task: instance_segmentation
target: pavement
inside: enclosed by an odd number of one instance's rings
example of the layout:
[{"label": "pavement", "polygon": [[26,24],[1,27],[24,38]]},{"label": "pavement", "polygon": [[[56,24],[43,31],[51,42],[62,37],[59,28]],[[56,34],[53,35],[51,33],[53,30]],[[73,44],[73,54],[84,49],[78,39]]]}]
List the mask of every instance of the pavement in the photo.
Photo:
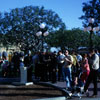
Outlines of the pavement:
[{"label": "pavement", "polygon": [[[66,97],[68,96],[66,91],[65,91],[66,89],[66,82],[58,82],[54,83],[48,82],[39,82],[38,85],[40,83],[42,85],[49,85],[54,87],[57,88],[63,92],[64,92],[66,93],[66,96],[55,98],[39,99],[36,100],[68,100],[66,99],[75,100],[81,100],[79,99],[84,100],[100,100],[100,84],[98,81],[98,96],[94,98],[92,97],[91,96],[93,94],[93,84],[91,83],[89,87],[89,94],[90,96],[88,97],[85,95],[80,96],[82,97],[77,97],[77,96],[69,98],[70,97]],[[68,91],[68,93],[69,93],[69,92]],[[35,100],[35,99],[34,98],[34,100]]]},{"label": "pavement", "polygon": [[[83,97],[80,99],[83,100],[100,100],[100,83],[98,81],[98,96],[96,98],[86,97],[84,94]],[[64,82],[58,82],[53,85],[55,85],[62,88],[66,88],[66,83]],[[93,93],[93,84],[91,83],[89,87],[89,95],[91,96]],[[72,98],[72,100],[77,100],[81,98],[74,97],[76,98]]]},{"label": "pavement", "polygon": [[[66,93],[66,96],[59,97],[55,98],[51,98],[41,99],[32,99],[35,100],[66,100],[70,98],[67,98],[68,93],[65,89],[66,87],[66,83],[64,82],[58,82],[54,83],[48,82],[34,82],[34,84],[47,85],[49,85],[56,88],[56,89],[60,90],[65,93]],[[69,99],[71,100],[81,100],[79,99],[84,100],[100,100],[100,82],[98,82],[98,96],[95,98],[88,97],[84,96],[81,98],[77,97],[73,97]],[[14,82],[20,82],[20,78],[0,78],[0,84],[9,84],[10,85]],[[93,84],[90,84],[89,89],[89,94],[92,95],[93,93]]]}]

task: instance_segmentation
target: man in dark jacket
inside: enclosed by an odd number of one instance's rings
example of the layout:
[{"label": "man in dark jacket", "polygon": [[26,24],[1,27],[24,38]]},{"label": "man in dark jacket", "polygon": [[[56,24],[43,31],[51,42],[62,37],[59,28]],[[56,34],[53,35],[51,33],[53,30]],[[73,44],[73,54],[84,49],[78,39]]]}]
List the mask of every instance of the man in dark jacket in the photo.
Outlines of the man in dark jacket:
[{"label": "man in dark jacket", "polygon": [[28,51],[27,56],[25,56],[24,60],[24,64],[26,68],[27,66],[27,81],[30,82],[32,81],[32,71],[33,69],[32,64],[32,60],[31,51]]}]

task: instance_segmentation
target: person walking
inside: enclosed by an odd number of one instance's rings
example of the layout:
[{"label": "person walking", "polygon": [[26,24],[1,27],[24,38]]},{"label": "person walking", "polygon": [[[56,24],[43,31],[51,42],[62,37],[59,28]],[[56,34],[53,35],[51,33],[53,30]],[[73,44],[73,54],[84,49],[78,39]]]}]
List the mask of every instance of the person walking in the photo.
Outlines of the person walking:
[{"label": "person walking", "polygon": [[66,89],[67,89],[71,88],[72,82],[72,73],[71,66],[72,68],[73,59],[71,55],[70,56],[68,50],[66,50],[65,53],[64,64],[63,68],[63,72],[66,83]]},{"label": "person walking", "polygon": [[97,95],[97,78],[99,66],[99,56],[96,54],[94,49],[92,49],[90,50],[89,59],[90,73],[87,79],[86,83],[84,87],[84,92],[87,92],[89,86],[92,81],[93,81],[94,88],[93,89],[93,95],[90,97],[96,97]]},{"label": "person walking", "polygon": [[82,73],[80,77],[83,83],[83,87],[84,85],[85,84],[90,72],[90,69],[88,61],[87,54],[85,54],[87,53],[83,54],[81,64],[82,69]]}]

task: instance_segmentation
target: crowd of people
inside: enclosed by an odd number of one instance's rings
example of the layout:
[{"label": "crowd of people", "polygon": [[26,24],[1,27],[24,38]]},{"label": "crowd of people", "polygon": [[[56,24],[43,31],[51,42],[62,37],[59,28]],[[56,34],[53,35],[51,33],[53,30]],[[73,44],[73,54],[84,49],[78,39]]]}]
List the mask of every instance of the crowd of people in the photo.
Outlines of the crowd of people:
[{"label": "crowd of people", "polygon": [[1,77],[20,77],[20,67],[27,67],[28,81],[32,81],[32,72],[33,68],[32,64],[33,64],[32,60],[32,56],[30,51],[28,51],[25,55],[24,52],[12,52],[14,53],[10,52],[9,55],[7,52],[3,51],[4,52],[0,53],[0,73]]},{"label": "crowd of people", "polygon": [[[58,81],[66,81],[66,89],[71,89],[72,94],[73,93],[77,90],[77,92],[80,92],[80,90],[87,93],[89,85],[93,80],[94,87],[93,92],[93,96],[96,96],[97,94],[97,79],[99,75],[99,56],[100,56],[97,50],[92,49],[87,53],[79,54],[79,53],[74,51],[74,50],[70,52],[68,50],[64,50],[62,53],[61,49],[59,52],[37,52],[34,54],[31,53],[31,51],[29,51],[25,54],[24,52],[15,52],[11,54],[8,56],[6,52],[3,52],[0,56],[0,64],[2,77],[13,77],[20,76],[20,67],[27,67],[27,69],[28,81],[32,81],[32,77],[34,73],[35,79],[36,79],[40,81],[50,81],[53,83],[57,82]],[[80,88],[79,90],[77,89]]]},{"label": "crowd of people", "polygon": [[97,78],[99,79],[100,77],[98,77],[100,72],[99,65],[99,57],[100,55],[98,51],[94,49],[92,49],[87,53],[79,54],[79,53],[74,51],[70,52],[67,50],[63,51],[65,52],[60,51],[57,53],[55,52],[51,53],[45,52],[47,53],[39,53],[37,54],[33,57],[35,62],[35,78],[40,78],[40,81],[49,81],[53,82],[60,81],[66,81],[66,89],[68,90],[70,89],[73,94],[75,91],[88,94],[88,88],[91,82],[93,82],[94,86],[93,91],[93,97],[97,96]]}]

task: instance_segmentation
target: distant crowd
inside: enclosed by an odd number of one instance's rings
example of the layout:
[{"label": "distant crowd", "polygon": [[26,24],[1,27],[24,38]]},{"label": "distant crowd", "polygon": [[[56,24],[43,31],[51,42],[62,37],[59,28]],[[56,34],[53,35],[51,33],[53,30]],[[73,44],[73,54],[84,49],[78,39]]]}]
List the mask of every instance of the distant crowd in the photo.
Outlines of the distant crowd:
[{"label": "distant crowd", "polygon": [[[19,77],[20,75],[20,68],[23,67],[27,67],[27,69],[28,81],[32,81],[32,76],[34,75],[36,80],[43,81],[50,81],[54,83],[58,81],[66,81],[66,88],[70,88],[77,86],[84,87],[89,76],[89,78],[89,83],[92,79],[90,78],[95,78],[95,83],[94,81],[95,87],[95,89],[97,88],[97,84],[96,80],[97,78],[99,79],[100,77],[98,77],[99,75],[99,57],[100,55],[98,51],[99,50],[91,51],[91,53],[84,53],[80,54],[74,50],[70,52],[68,50],[64,50],[62,53],[61,49],[59,52],[37,52],[33,55],[29,50],[26,54],[23,52],[16,52],[7,54],[6,52],[2,52],[0,55],[0,62],[1,76],[4,77]],[[93,75],[90,76],[88,75],[90,75],[91,71]],[[87,88],[89,84],[84,88],[88,89]],[[96,90],[95,91],[94,89],[95,95],[97,90]],[[73,88],[72,91],[76,90]],[[95,75],[93,74],[94,72],[95,74]]]}]

